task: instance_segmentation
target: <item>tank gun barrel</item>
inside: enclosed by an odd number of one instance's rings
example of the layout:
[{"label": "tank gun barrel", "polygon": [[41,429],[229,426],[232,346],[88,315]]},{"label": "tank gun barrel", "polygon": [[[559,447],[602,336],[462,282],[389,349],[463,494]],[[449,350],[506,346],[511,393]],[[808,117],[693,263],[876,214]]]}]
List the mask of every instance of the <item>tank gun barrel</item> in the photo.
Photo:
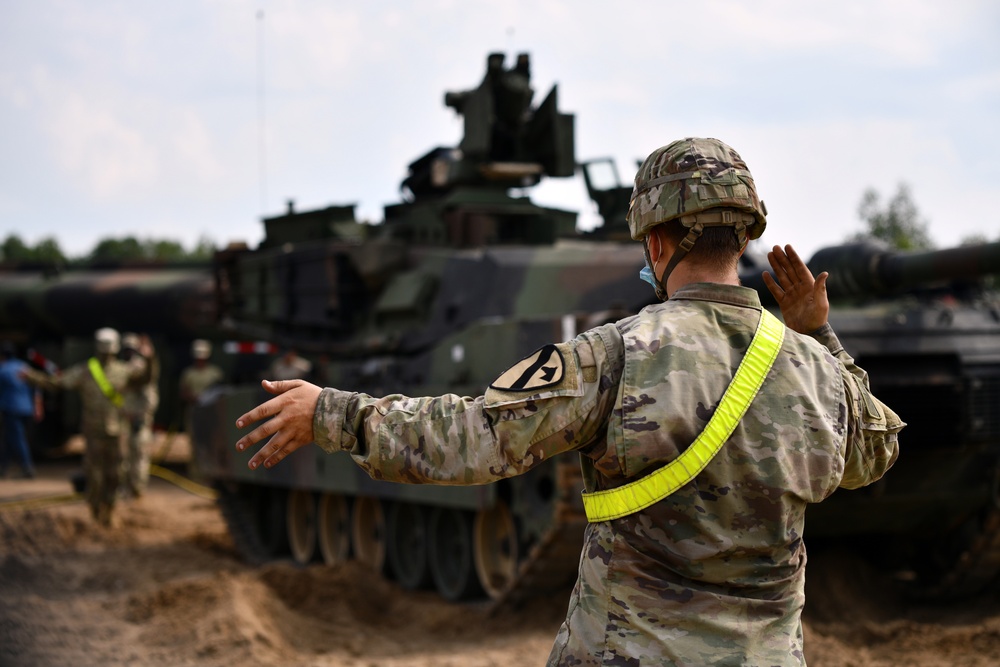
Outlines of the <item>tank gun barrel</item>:
[{"label": "tank gun barrel", "polygon": [[[962,246],[940,250],[912,252],[897,251],[875,241],[862,241],[819,249],[806,264],[815,276],[826,270],[830,275],[827,286],[829,296],[832,301],[862,297],[887,297],[920,288],[937,286],[957,282],[974,282],[986,276],[1000,275],[1000,242]],[[768,266],[756,261],[746,261],[745,267],[740,269],[740,280],[743,285],[757,290],[763,303],[775,304],[760,275]]]},{"label": "tank gun barrel", "polygon": [[861,242],[821,249],[807,262],[814,275],[827,270],[830,274],[828,290],[831,299],[858,296],[883,296],[937,283],[957,281],[973,281],[988,275],[1000,274],[1000,243],[977,244],[940,250],[913,252],[893,251],[882,245],[871,242]]}]

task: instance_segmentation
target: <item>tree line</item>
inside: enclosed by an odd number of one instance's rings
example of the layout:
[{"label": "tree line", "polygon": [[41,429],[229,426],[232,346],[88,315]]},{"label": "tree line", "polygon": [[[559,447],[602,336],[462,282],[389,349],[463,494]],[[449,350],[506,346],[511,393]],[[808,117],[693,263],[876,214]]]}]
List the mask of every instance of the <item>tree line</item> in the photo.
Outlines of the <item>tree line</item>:
[{"label": "tree line", "polygon": [[[171,262],[208,260],[212,257],[216,246],[204,236],[189,250],[177,241],[158,239],[139,239],[134,236],[101,239],[90,252],[83,257],[67,258],[54,237],[43,238],[33,246],[25,243],[17,233],[10,233],[0,245],[0,261],[15,262],[65,263],[71,260],[102,261],[143,260]],[[858,209],[858,215],[864,226],[863,230],[850,236],[845,240],[852,241],[872,239],[884,242],[892,248],[900,250],[926,250],[934,247],[928,232],[928,223],[919,212],[907,184],[900,183],[895,194],[883,202],[882,196],[872,187],[863,193]],[[964,238],[962,244],[982,243],[989,241],[983,234]]]},{"label": "tree line", "polygon": [[26,244],[19,234],[10,232],[0,245],[0,262],[26,262],[52,264],[63,264],[73,261],[107,261],[140,260],[169,262],[188,261],[205,261],[211,259],[216,249],[211,240],[203,237],[188,250],[179,241],[160,239],[140,239],[131,235],[120,237],[110,237],[99,240],[91,251],[81,257],[70,257],[65,254],[54,237],[44,237],[34,245]]}]

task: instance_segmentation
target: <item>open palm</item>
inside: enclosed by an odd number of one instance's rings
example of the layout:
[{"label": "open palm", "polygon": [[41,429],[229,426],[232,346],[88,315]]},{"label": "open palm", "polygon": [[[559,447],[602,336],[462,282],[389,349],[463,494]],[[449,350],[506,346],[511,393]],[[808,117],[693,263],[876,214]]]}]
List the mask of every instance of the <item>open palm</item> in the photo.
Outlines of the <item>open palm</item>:
[{"label": "open palm", "polygon": [[829,304],[826,289],[828,273],[824,272],[815,278],[804,262],[789,244],[783,249],[779,246],[774,246],[768,257],[774,276],[767,272],[762,273],[763,280],[780,307],[786,326],[800,333],[810,333],[828,322]]}]

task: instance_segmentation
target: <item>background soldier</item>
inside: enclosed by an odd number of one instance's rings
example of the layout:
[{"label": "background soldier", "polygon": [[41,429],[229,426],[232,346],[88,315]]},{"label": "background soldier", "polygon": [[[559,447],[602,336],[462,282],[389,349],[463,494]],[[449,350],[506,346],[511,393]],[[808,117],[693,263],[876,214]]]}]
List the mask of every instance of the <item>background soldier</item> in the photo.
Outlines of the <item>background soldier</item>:
[{"label": "background soldier", "polygon": [[642,273],[662,301],[634,316],[587,331],[568,342],[545,346],[500,375],[480,397],[378,398],[294,380],[263,385],[277,396],[236,420],[238,428],[271,417],[235,445],[240,451],[270,437],[249,461],[250,468],[270,467],[312,440],[329,452],[346,451],[374,478],[413,483],[481,484],[522,473],[563,451],[579,451],[587,490],[583,499],[588,521],[578,580],[548,662],[557,665],[801,665],[806,552],[802,538],[806,505],[823,500],[839,487],[854,488],[876,481],[896,460],[901,420],[870,393],[867,377],[844,350],[827,321],[826,273],[815,278],[789,245],[767,255],[774,273],[764,278],[781,309],[785,325],[761,307],[757,292],[739,285],[738,260],[748,241],[762,235],[766,213],[746,164],[734,150],[716,139],[686,139],[655,150],[638,170],[627,219],[633,239],[644,242],[647,265]]},{"label": "background soldier", "polygon": [[50,389],[70,389],[79,391],[82,405],[82,429],[85,441],[84,465],[86,478],[86,495],[93,516],[103,526],[111,526],[122,466],[123,439],[128,434],[128,425],[122,414],[123,394],[130,383],[142,383],[148,381],[150,364],[146,361],[153,353],[152,345],[146,336],[140,340],[139,354],[127,362],[119,360],[120,338],[116,329],[102,328],[95,333],[95,356],[84,362],[72,366],[54,378],[32,369],[25,371],[25,378],[34,384]]},{"label": "background soldier", "polygon": [[[191,352],[194,362],[182,372],[179,382],[179,391],[182,407],[184,428],[189,440],[189,446],[193,452],[193,407],[203,393],[211,387],[223,381],[224,375],[221,369],[208,361],[211,355],[212,347],[209,341],[201,339],[192,341]],[[197,467],[197,457],[191,456],[189,464],[189,473],[197,477],[200,474]]]},{"label": "background soldier", "polygon": [[293,347],[288,347],[283,354],[273,360],[268,369],[266,378],[272,380],[280,380],[303,379],[310,377],[312,370],[312,363],[298,354],[297,349]]},{"label": "background soldier", "polygon": [[185,429],[189,436],[191,432],[191,407],[198,399],[204,391],[223,380],[223,373],[219,367],[208,362],[212,351],[211,343],[207,340],[200,339],[192,341],[191,352],[194,363],[183,370],[179,380],[179,391],[184,417]]},{"label": "background soldier", "polygon": [[11,453],[17,457],[24,477],[33,478],[35,474],[30,451],[25,432],[25,422],[32,417],[37,421],[42,419],[42,406],[39,393],[26,384],[22,377],[23,371],[30,367],[16,357],[14,345],[6,340],[0,346],[0,419],[2,419],[3,439],[0,445],[0,478],[6,477],[8,463]]},{"label": "background soldier", "polygon": [[[148,484],[153,422],[159,400],[158,383],[160,370],[158,357],[154,354],[148,358],[149,367],[148,378],[143,382],[134,382],[129,384],[124,392],[123,412],[128,425],[128,431],[123,470],[124,486],[134,497],[141,497]],[[122,361],[129,362],[138,355],[141,345],[140,335],[133,333],[127,333],[122,336]]]}]

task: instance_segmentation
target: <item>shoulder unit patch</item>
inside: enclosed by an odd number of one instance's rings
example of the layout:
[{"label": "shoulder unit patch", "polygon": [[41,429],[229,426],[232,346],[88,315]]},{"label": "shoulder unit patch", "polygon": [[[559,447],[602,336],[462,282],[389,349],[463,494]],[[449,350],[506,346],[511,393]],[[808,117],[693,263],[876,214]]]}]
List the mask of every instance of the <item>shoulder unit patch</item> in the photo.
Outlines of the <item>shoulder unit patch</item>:
[{"label": "shoulder unit patch", "polygon": [[507,370],[491,384],[489,388],[505,391],[532,391],[555,386],[562,381],[565,370],[565,364],[561,353],[555,345],[549,344],[539,349]]}]

